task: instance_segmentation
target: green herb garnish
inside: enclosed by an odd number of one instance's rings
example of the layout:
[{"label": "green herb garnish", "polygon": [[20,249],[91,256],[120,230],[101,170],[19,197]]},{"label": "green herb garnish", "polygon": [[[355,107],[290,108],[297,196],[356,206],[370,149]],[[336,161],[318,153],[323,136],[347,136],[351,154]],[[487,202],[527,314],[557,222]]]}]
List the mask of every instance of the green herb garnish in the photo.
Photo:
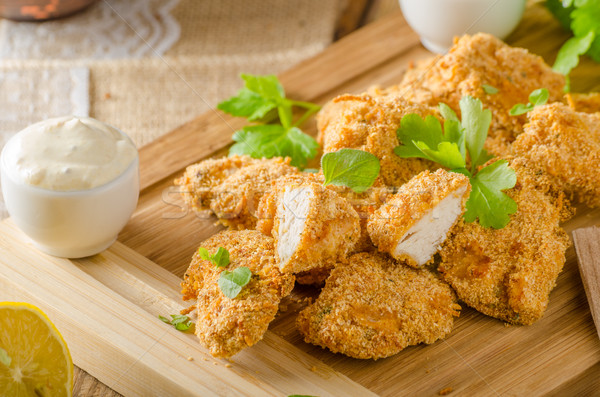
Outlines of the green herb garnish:
[{"label": "green herb garnish", "polygon": [[[278,156],[291,158],[291,164],[303,168],[309,160],[316,156],[318,147],[316,140],[302,131],[299,127],[313,114],[319,110],[320,106],[307,102],[286,99],[284,89],[275,75],[261,76],[242,74],[245,85],[236,95],[218,104],[217,108],[236,117],[244,117],[259,124],[244,127],[234,133],[233,139],[236,143],[230,148],[230,154],[245,154],[255,158],[270,158]],[[305,113],[294,122],[293,117],[293,106],[305,109]]]},{"label": "green herb garnish", "polygon": [[534,109],[534,107],[539,106],[546,104],[549,98],[549,91],[545,88],[540,88],[542,89],[537,89],[531,92],[529,96],[529,104],[522,104],[520,103],[515,105],[510,109],[509,114],[512,116],[516,116],[524,114]]},{"label": "green herb garnish", "polygon": [[324,185],[346,186],[358,193],[363,192],[372,186],[380,171],[380,163],[378,158],[369,152],[353,149],[342,149],[335,152],[331,152],[324,155],[321,160],[321,166],[323,170],[324,178]]},{"label": "green herb garnish", "polygon": [[0,363],[1,363],[8,367],[9,366],[10,366],[12,360],[10,356],[8,355],[7,351],[1,348],[0,349]]},{"label": "green herb garnish", "polygon": [[180,331],[187,331],[191,328],[193,324],[189,317],[185,315],[175,314],[177,315],[171,315],[171,320],[167,319],[167,318],[160,315],[157,317],[162,321],[171,325],[176,329]]},{"label": "green herb garnish", "polygon": [[251,278],[252,274],[248,267],[240,267],[231,271],[223,270],[218,281],[219,286],[224,295],[231,299],[235,298],[240,292],[245,285],[247,285]]},{"label": "green herb garnish", "polygon": [[[516,176],[514,170],[510,168],[505,160],[497,161],[480,169],[491,157],[483,148],[488,132],[492,116],[489,109],[484,109],[480,100],[466,95],[460,102],[462,122],[451,108],[444,104],[440,104],[440,112],[445,120],[443,129],[438,119],[430,115],[424,119],[416,114],[405,115],[397,132],[398,138],[402,145],[395,148],[394,153],[403,158],[419,157],[433,161],[455,172],[464,174],[470,178],[472,191],[466,204],[465,221],[472,222],[477,218],[483,227],[503,228],[510,220],[509,215],[517,211],[517,204],[502,191],[511,188],[516,184]],[[472,166],[467,170],[467,154]]]},{"label": "green herb garnish", "polygon": [[494,95],[498,93],[499,91],[499,89],[493,86],[487,84],[483,84],[482,87],[485,93],[490,95]]},{"label": "green herb garnish", "polygon": [[557,56],[553,69],[561,74],[568,75],[572,69],[576,67],[579,61],[579,56],[586,54],[597,62],[600,62],[600,0],[547,0],[546,4],[549,9],[557,18],[565,28],[569,29],[573,32],[574,36],[563,44]]},{"label": "green herb garnish", "polygon": [[198,250],[198,253],[201,259],[210,261],[218,267],[225,267],[230,263],[229,252],[225,249],[221,247],[218,247],[217,251],[214,255],[210,255],[207,249],[201,246]]}]

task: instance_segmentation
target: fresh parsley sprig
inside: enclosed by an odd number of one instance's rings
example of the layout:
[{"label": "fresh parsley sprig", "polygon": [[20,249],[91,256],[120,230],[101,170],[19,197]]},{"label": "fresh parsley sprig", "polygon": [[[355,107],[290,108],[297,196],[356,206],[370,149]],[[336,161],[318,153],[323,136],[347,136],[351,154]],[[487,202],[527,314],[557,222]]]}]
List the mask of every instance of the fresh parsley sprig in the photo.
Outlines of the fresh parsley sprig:
[{"label": "fresh parsley sprig", "polygon": [[[517,211],[517,204],[502,191],[511,188],[516,184],[516,175],[505,160],[500,160],[481,168],[491,157],[483,148],[488,132],[492,116],[489,109],[484,109],[480,100],[468,96],[461,98],[460,105],[462,120],[460,120],[452,109],[444,103],[440,104],[440,112],[445,120],[443,131],[440,121],[431,115],[424,119],[416,114],[405,115],[397,132],[401,146],[396,147],[394,152],[403,159],[416,157],[431,160],[455,172],[464,174],[470,178],[472,190],[466,205],[465,221],[472,222],[477,218],[483,227],[503,228],[510,220],[509,215]],[[470,169],[467,168],[467,159],[471,160]]]},{"label": "fresh parsley sprig", "polygon": [[[300,127],[308,118],[319,110],[320,106],[312,103],[294,100],[285,97],[285,91],[275,75],[259,76],[241,74],[246,85],[236,95],[218,104],[218,109],[237,117],[244,117],[259,124],[246,126],[234,133],[233,139],[236,143],[230,148],[230,154],[245,154],[255,158],[270,158],[278,156],[291,158],[291,164],[303,169],[309,159],[316,157],[318,146],[316,140],[302,131]],[[293,116],[293,107],[305,109],[304,113],[294,122]]]},{"label": "fresh parsley sprig", "polygon": [[321,166],[323,170],[324,180],[324,185],[347,186],[357,193],[361,193],[370,188],[379,174],[380,168],[380,163],[378,158],[369,152],[355,149],[342,149],[335,152],[330,152],[321,157]]},{"label": "fresh parsley sprig", "polygon": [[157,317],[162,321],[171,325],[176,329],[183,332],[188,331],[193,326],[193,322],[189,318],[188,316],[184,315],[174,314],[176,315],[170,315],[172,319],[169,319],[160,315]]},{"label": "fresh parsley sprig", "polygon": [[580,56],[584,54],[588,55],[597,62],[600,62],[600,0],[547,0],[546,4],[548,8],[566,28],[571,30],[574,36],[564,43],[560,50],[554,63],[553,68],[556,72],[566,75],[574,68],[578,65]]},{"label": "fresh parsley sprig", "polygon": [[223,267],[227,266],[230,262],[229,252],[223,247],[218,247],[217,252],[212,256],[207,249],[203,247],[198,247],[198,253],[201,259],[210,261],[218,267]]},{"label": "fresh parsley sprig", "polygon": [[[251,278],[252,274],[248,267],[240,267],[231,271],[223,270],[220,274],[218,281],[219,286],[224,295],[231,299],[235,298],[241,291],[244,286],[247,285]],[[217,268],[226,267],[230,264],[230,254],[228,250],[222,247],[219,247],[214,255],[211,255],[207,249],[201,246],[197,251],[202,260],[208,260],[214,264]]]},{"label": "fresh parsley sprig", "polygon": [[525,104],[520,103],[516,104],[510,109],[509,114],[512,116],[516,116],[524,114],[529,112],[535,108],[533,107],[540,106],[546,104],[549,98],[549,91],[545,88],[541,88],[535,90],[530,93],[529,98],[529,103]]},{"label": "fresh parsley sprig", "polygon": [[248,267],[239,267],[230,272],[226,270],[222,271],[218,283],[219,286],[224,295],[231,299],[235,298],[241,291],[243,287],[247,285],[251,279],[252,273]]}]

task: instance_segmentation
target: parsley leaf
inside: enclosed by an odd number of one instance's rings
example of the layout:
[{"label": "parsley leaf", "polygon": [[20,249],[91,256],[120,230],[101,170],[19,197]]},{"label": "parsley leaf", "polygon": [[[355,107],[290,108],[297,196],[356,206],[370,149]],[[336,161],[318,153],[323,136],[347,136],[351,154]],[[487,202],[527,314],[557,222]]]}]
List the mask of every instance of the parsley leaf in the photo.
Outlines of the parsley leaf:
[{"label": "parsley leaf", "polygon": [[8,367],[11,364],[12,360],[10,356],[8,354],[5,349],[0,348],[0,363],[1,363]]},{"label": "parsley leaf", "polygon": [[372,186],[380,171],[380,163],[378,158],[372,154],[361,150],[351,149],[342,149],[335,152],[331,152],[324,155],[321,160],[321,166],[323,170],[324,179],[324,185],[346,186],[358,193],[363,192]]},{"label": "parsley leaf", "polygon": [[270,111],[277,108],[277,102],[263,97],[247,88],[243,88],[238,92],[237,96],[232,97],[218,104],[217,108],[234,116],[239,117],[244,117],[251,121],[256,121],[265,118]]},{"label": "parsley leaf", "polygon": [[524,114],[529,112],[535,108],[533,107],[540,106],[546,104],[549,98],[549,91],[545,88],[541,88],[535,90],[530,93],[529,98],[529,103],[525,105],[526,104],[516,104],[510,109],[509,114],[512,116],[516,116]]},{"label": "parsley leaf", "polygon": [[580,37],[573,37],[564,44],[559,51],[557,57],[553,66],[553,70],[564,75],[568,75],[572,69],[578,65],[579,61],[579,56],[587,52],[589,49],[595,37],[595,33],[591,30],[587,35]]},{"label": "parsley leaf", "polygon": [[[284,88],[275,75],[261,76],[242,74],[245,85],[236,95],[218,104],[219,109],[237,117],[244,117],[251,121],[259,122],[261,124],[248,126],[234,133],[233,139],[236,143],[230,148],[230,154],[249,155],[254,158],[271,158],[277,156],[288,156],[292,159],[291,164],[301,168],[305,166],[308,160],[316,156],[318,145],[315,139],[305,133],[298,127],[321,108],[317,104],[293,100],[286,98]],[[294,122],[293,107],[303,108],[306,112]]]},{"label": "parsley leaf", "polygon": [[479,223],[484,227],[502,228],[507,225],[510,220],[509,215],[517,211],[517,203],[505,194],[501,190],[513,188],[516,183],[516,176],[513,170],[509,168],[507,160],[499,160],[481,169],[471,180],[472,192],[466,204],[466,211],[464,217],[466,222],[472,222],[479,217]]},{"label": "parsley leaf", "polygon": [[172,319],[170,320],[160,315],[157,317],[162,321],[171,325],[176,329],[183,332],[188,331],[193,326],[193,322],[187,317],[189,316],[176,314],[177,315],[170,315]]},{"label": "parsley leaf", "polygon": [[[441,164],[448,168],[456,168],[465,167],[464,157],[461,152],[459,145],[462,134],[457,122],[453,118],[457,119],[455,113],[448,107],[442,107],[442,111],[451,119],[446,121],[445,125],[451,126],[450,129],[453,133],[444,135],[441,124],[438,119],[430,115],[423,119],[418,114],[410,114],[406,115],[402,118],[400,127],[397,132],[399,141],[403,144],[394,149],[395,154],[403,158],[408,158],[415,157],[427,159]],[[450,139],[455,140],[452,143]]]},{"label": "parsley leaf", "polygon": [[483,148],[491,122],[492,116],[490,109],[483,109],[481,101],[470,96],[464,96],[459,103],[462,115],[461,125],[465,130],[465,137],[466,147],[471,159],[471,172],[473,173],[478,165],[482,163],[482,159],[487,156]]},{"label": "parsley leaf", "polygon": [[485,84],[483,84],[482,87],[485,93],[489,95],[494,95],[498,93],[499,91],[499,89],[493,86]]},{"label": "parsley leaf", "polygon": [[[432,160],[454,172],[461,173],[469,177],[473,189],[466,204],[465,221],[472,222],[478,218],[481,225],[485,227],[503,228],[510,220],[509,215],[516,211],[518,205],[502,191],[514,187],[516,180],[516,175],[505,160],[495,162],[477,171],[480,166],[492,158],[483,148],[491,121],[491,112],[483,107],[481,101],[467,95],[460,100],[462,121],[458,119],[454,111],[445,104],[440,104],[440,113],[445,119],[443,132],[440,122],[434,116],[427,116],[424,120],[416,114],[408,114],[403,117],[397,133],[402,145],[395,148],[395,153],[403,158],[416,157]],[[530,95],[530,100],[536,104],[546,101],[545,94],[541,90]],[[467,153],[471,160],[471,171],[466,168]]]},{"label": "parsley leaf", "polygon": [[223,270],[218,281],[219,286],[224,295],[231,299],[235,298],[240,292],[245,285],[247,285],[251,278],[252,274],[248,267],[240,267],[235,269],[231,272],[226,270]]},{"label": "parsley leaf", "polygon": [[210,261],[218,267],[226,267],[230,262],[229,251],[222,247],[218,247],[217,251],[214,255],[210,255],[207,249],[203,247],[198,247],[198,253],[201,259]]},{"label": "parsley leaf", "polygon": [[558,72],[567,75],[578,64],[580,55],[587,54],[597,62],[600,62],[600,1],[596,0],[563,0],[562,2],[558,0],[547,0],[547,7],[554,14],[564,27],[573,31],[574,37],[568,40],[561,48],[554,64],[553,69]]},{"label": "parsley leaf", "polygon": [[230,154],[247,154],[254,158],[270,158],[278,156],[291,158],[291,164],[300,168],[304,167],[309,159],[315,157],[317,153],[318,144],[314,138],[305,134],[298,127],[285,128],[281,125],[273,124],[266,124],[262,125],[248,126],[235,132],[232,139],[236,142],[230,149]]}]

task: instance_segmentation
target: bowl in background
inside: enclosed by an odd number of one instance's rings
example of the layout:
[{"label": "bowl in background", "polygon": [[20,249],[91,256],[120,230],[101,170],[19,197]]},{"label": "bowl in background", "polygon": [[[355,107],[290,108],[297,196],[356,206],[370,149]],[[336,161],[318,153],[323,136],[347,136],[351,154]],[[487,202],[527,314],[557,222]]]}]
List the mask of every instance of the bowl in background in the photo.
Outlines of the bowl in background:
[{"label": "bowl in background", "polygon": [[501,39],[505,38],[511,33],[521,20],[527,0],[399,0],[400,7],[407,22],[420,37],[422,44],[430,51],[441,54],[446,52],[452,46],[454,37],[482,32],[491,34]]}]

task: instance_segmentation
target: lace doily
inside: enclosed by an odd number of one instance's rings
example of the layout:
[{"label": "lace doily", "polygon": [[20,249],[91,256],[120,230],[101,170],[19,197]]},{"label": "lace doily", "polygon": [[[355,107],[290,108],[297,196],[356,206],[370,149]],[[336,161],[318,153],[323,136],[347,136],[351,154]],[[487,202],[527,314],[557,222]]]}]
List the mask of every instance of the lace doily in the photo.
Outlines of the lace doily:
[{"label": "lace doily", "polygon": [[[0,75],[0,137],[0,150],[7,140],[17,132],[29,125],[47,118],[73,114],[80,116],[89,116],[89,69],[85,68],[20,69],[13,68],[0,68]],[[7,216],[3,201],[0,195],[0,220]]]},{"label": "lace doily", "polygon": [[51,21],[26,23],[4,20],[0,21],[0,59],[73,59],[77,58],[106,59],[151,57],[161,55],[171,47],[178,40],[180,33],[180,26],[170,13],[180,0],[102,0],[97,2],[83,12],[68,18]]}]

